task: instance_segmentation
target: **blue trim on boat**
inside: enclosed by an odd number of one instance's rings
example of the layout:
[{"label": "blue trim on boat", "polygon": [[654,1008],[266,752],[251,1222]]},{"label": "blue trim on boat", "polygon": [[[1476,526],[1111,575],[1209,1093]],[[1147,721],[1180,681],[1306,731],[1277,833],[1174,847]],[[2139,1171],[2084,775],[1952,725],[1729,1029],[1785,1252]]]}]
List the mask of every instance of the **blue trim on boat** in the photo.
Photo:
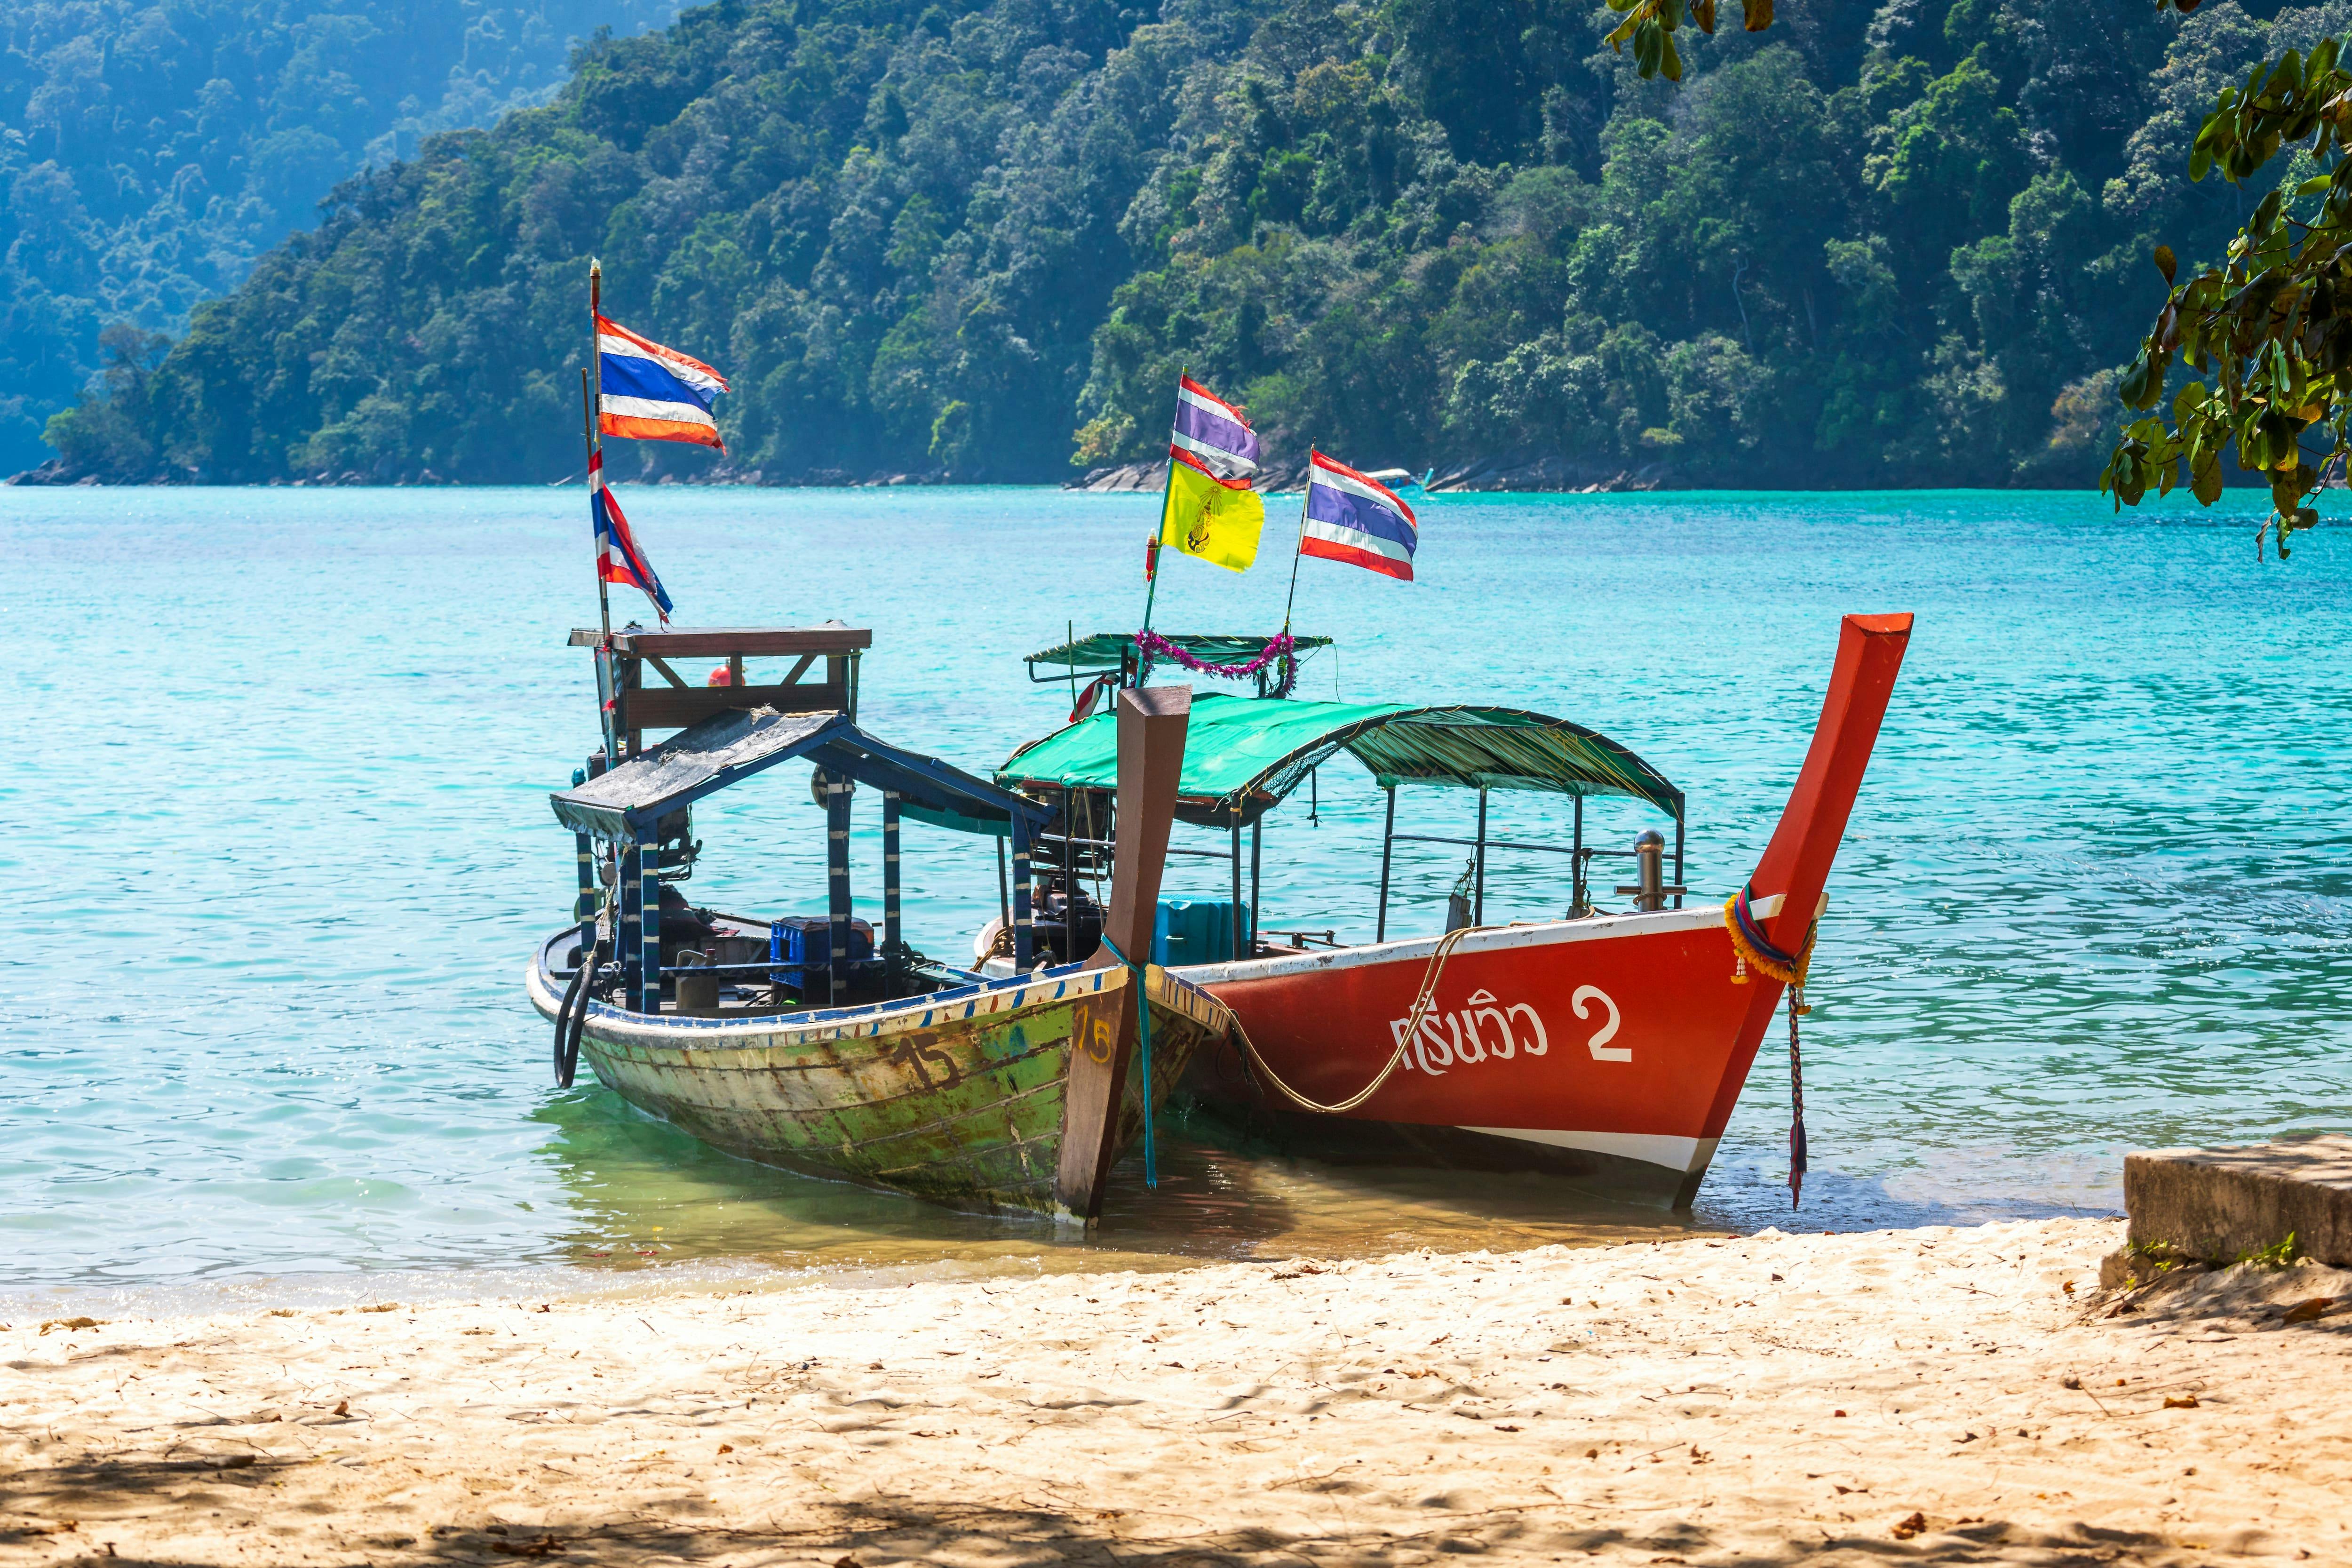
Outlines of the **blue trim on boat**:
[{"label": "blue trim on boat", "polygon": [[[640,1025],[696,1031],[719,1029],[787,1032],[871,1020],[878,1033],[881,1015],[918,1005],[926,1005],[921,1026],[928,1026],[936,1014],[959,1000],[966,1001],[962,1018],[975,1016],[979,997],[1013,992],[1010,1005],[1016,1009],[1025,1004],[1024,990],[1038,978],[1035,973],[999,978],[893,1000],[851,1007],[812,1009],[746,1018],[681,1017],[615,1007],[593,997],[587,1001],[587,1016],[633,1021]],[[1092,989],[1098,992],[1109,970],[1086,972],[1076,963],[1044,970],[1045,976],[1057,979],[1055,1000],[1066,994],[1073,983],[1086,984],[1091,976]],[[536,957],[541,975],[557,991],[548,953],[557,945],[578,935],[575,929],[568,928],[544,942]]]}]

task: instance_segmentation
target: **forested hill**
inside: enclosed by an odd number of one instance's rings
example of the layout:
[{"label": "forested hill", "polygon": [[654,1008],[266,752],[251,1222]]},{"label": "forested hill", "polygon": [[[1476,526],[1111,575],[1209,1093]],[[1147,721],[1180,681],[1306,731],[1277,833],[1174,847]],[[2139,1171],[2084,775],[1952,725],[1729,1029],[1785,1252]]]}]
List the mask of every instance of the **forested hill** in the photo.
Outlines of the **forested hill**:
[{"label": "forested hill", "polygon": [[1244,402],[1280,451],[1311,441],[1365,466],[1544,456],[1568,481],[1631,473],[1685,484],[1834,486],[2089,482],[2114,425],[2113,377],[2163,290],[2147,254],[2159,236],[2188,259],[2219,253],[2249,198],[2218,180],[2186,184],[2188,142],[2212,97],[2266,51],[2352,27],[2352,0],[2289,9],[2212,0],[2190,16],[2060,0],[1792,0],[1769,33],[1684,34],[1685,82],[1643,82],[1599,40],[1613,14],[1557,0],[1170,0],[1153,16],[1102,0],[721,0],[660,33],[587,50],[560,98],[342,186],[322,227],[288,241],[224,302],[205,307],[160,370],[119,365],[111,404],[87,405],[56,427],[68,471],[113,478],[552,479],[577,470],[586,258],[602,254],[614,315],[718,364],[736,389],[719,405],[731,456],[642,445],[615,454],[649,470],[821,482],[897,472],[1034,480],[1160,451],[1179,365]]},{"label": "forested hill", "polygon": [[[458,126],[488,124],[510,107],[546,100],[565,79],[570,45],[604,25],[627,35],[676,16],[672,0],[35,0],[0,5],[0,472],[40,461],[42,422],[69,404],[100,364],[100,332],[109,325],[179,333],[191,306],[241,281],[255,258],[297,226],[317,221],[317,202],[358,169],[415,152],[425,136]],[[136,360],[144,342],[119,330],[110,346]]]}]

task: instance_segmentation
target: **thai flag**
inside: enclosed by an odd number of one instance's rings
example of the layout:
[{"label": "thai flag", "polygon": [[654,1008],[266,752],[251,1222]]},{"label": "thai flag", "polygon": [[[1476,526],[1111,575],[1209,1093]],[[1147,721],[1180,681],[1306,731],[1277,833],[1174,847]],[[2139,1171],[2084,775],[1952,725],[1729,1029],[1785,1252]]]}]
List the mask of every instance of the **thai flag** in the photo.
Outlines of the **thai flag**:
[{"label": "thai flag", "polygon": [[640,336],[599,315],[594,318],[600,363],[599,429],[606,436],[637,439],[683,441],[725,449],[709,409],[713,396],[729,389],[726,381],[707,364]]},{"label": "thai flag", "polygon": [[1179,397],[1171,445],[1201,459],[1200,466],[1220,480],[1251,476],[1258,472],[1259,440],[1241,412],[1213,395],[1186,374],[1180,378]]},{"label": "thai flag", "polygon": [[1417,543],[1417,521],[1412,509],[1386,486],[1310,448],[1310,468],[1300,549],[1303,554],[1345,562],[1403,580],[1413,580],[1412,558]]},{"label": "thai flag", "polygon": [[605,484],[600,450],[591,453],[588,474],[599,576],[603,582],[636,587],[652,600],[663,623],[667,624],[674,605],[635,539],[627,521]]}]

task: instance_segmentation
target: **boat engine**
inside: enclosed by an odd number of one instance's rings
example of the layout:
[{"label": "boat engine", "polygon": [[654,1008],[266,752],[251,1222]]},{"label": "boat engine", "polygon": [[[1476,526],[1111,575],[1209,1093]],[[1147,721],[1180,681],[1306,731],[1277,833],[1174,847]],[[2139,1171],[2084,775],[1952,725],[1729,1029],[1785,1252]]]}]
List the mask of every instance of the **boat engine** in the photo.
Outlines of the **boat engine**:
[{"label": "boat engine", "polygon": [[1105,912],[1083,884],[1072,884],[1066,889],[1056,888],[1047,890],[1032,920],[1039,961],[1060,964],[1090,956],[1100,944]]}]

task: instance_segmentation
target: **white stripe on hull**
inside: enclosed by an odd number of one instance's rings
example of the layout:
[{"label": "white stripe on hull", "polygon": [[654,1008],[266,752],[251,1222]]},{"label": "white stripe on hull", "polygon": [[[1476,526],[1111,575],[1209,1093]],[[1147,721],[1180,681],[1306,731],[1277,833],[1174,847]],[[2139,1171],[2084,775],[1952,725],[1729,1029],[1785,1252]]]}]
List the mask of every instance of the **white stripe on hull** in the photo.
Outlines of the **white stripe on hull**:
[{"label": "white stripe on hull", "polygon": [[1664,1135],[1495,1127],[1463,1127],[1460,1131],[1610,1155],[1647,1163],[1684,1175],[1709,1165],[1720,1140]]}]

